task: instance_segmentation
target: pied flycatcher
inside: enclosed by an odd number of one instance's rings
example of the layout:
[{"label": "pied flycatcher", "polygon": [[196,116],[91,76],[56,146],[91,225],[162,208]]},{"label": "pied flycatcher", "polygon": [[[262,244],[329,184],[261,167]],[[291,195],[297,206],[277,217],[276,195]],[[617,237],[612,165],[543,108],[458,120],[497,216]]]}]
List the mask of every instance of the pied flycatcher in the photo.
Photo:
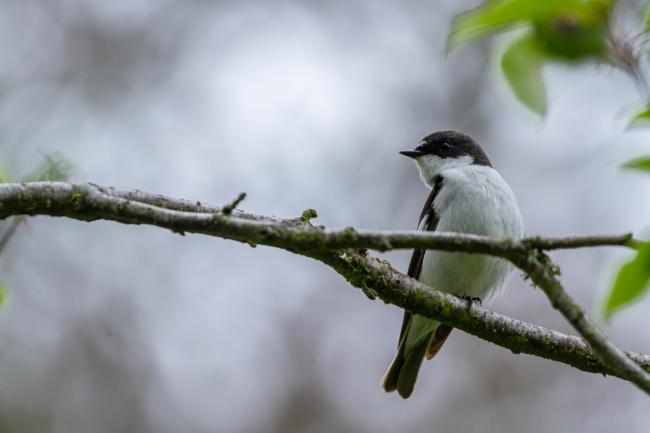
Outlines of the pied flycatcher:
[{"label": "pied flycatcher", "polygon": [[[502,238],[518,238],[523,236],[523,223],[516,199],[510,187],[493,167],[483,149],[467,135],[453,131],[438,131],[424,138],[414,150],[399,152],[415,160],[422,180],[431,190],[420,216],[418,230],[466,233]],[[512,272],[511,264],[502,259],[487,255],[417,249],[413,251],[407,274],[434,288],[468,299],[477,298],[488,304],[499,291]],[[436,355],[452,330],[450,326],[405,311],[399,339],[397,353],[382,380],[382,386],[386,392],[397,391],[404,398],[408,398],[413,391],[418,372],[425,355],[428,360]]]}]

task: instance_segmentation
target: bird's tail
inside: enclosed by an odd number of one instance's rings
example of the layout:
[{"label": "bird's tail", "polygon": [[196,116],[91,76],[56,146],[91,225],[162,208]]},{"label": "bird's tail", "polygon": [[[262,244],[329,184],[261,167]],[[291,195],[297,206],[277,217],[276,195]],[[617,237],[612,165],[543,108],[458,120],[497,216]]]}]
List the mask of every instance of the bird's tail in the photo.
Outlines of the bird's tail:
[{"label": "bird's tail", "polygon": [[419,316],[412,315],[403,336],[399,343],[397,354],[388,369],[382,380],[382,387],[387,392],[397,391],[402,398],[408,398],[413,392],[418,373],[424,358],[431,359],[438,351],[453,328]]}]

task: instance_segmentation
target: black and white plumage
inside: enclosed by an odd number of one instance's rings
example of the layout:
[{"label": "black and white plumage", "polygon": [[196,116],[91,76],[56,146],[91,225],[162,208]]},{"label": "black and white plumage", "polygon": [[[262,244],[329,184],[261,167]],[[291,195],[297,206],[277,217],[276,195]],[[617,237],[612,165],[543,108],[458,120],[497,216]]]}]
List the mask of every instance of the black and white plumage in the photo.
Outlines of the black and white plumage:
[{"label": "black and white plumage", "polygon": [[[467,135],[453,131],[439,131],[424,138],[414,150],[400,153],[415,159],[423,182],[432,189],[420,215],[418,230],[469,233],[504,238],[517,238],[523,236],[523,221],[513,192],[497,171],[492,168],[490,161],[481,147]],[[511,265],[502,259],[485,255],[447,252],[434,250],[414,250],[407,274],[437,289],[463,297],[478,298],[488,304],[499,291],[512,271]],[[452,329],[447,325],[405,311],[396,355],[382,380],[382,385],[386,392],[397,391],[405,399],[412,394],[420,366],[425,356],[430,359],[438,352]]]}]

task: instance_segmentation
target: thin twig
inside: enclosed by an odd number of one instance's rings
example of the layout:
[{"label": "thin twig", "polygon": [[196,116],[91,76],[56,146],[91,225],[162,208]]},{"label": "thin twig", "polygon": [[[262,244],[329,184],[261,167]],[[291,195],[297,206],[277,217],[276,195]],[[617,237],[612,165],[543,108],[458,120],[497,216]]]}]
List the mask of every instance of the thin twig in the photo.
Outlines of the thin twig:
[{"label": "thin twig", "polygon": [[614,370],[619,377],[623,377],[636,385],[650,395],[650,374],[631,359],[620,349],[614,345],[590,318],[587,314],[568,294],[558,279],[555,270],[555,266],[545,254],[539,252],[528,254],[512,261],[530,276],[534,283],[542,289],[549,299],[553,307],[560,311],[563,315],[590,345],[596,354],[610,367]]},{"label": "thin twig", "polygon": [[17,216],[13,218],[8,228],[4,232],[0,238],[0,254],[3,252],[11,238],[12,238],[18,228],[22,223],[26,221],[26,217],[21,215],[22,216]]},{"label": "thin twig", "polygon": [[611,47],[611,53],[610,64],[628,74],[635,84],[642,98],[646,103],[650,103],[650,84],[641,67],[641,56],[640,54],[643,50],[643,46],[647,41],[638,41],[639,37],[645,37],[647,40],[647,32],[643,31],[632,37],[627,39],[620,37],[615,33],[611,21],[608,26],[608,30],[607,39]]},{"label": "thin twig", "polygon": [[231,203],[223,207],[221,211],[224,215],[230,215],[237,207],[246,197],[246,193],[245,192],[241,192]]}]

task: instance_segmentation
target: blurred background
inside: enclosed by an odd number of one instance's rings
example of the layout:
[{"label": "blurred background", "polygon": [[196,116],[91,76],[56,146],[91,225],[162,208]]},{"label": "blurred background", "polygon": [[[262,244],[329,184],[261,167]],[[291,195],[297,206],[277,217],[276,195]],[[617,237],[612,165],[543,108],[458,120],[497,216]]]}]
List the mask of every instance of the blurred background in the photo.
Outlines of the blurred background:
[{"label": "blurred background", "polygon": [[[544,121],[524,111],[501,82],[484,44],[443,55],[450,18],[478,1],[278,1],[136,0],[105,2],[86,0],[10,0],[0,3],[0,156],[17,178],[31,170],[47,153],[58,152],[74,165],[73,180],[143,190],[219,204],[230,202],[240,191],[248,192],[244,210],[293,218],[310,206],[318,210],[318,225],[383,229],[413,229],[427,192],[411,162],[397,154],[436,129],[459,129],[478,139],[518,197],[529,234],[556,235],[634,231],[641,235],[650,223],[650,180],[617,167],[633,156],[650,153],[649,130],[624,131],[621,110],[639,98],[630,79],[606,67],[548,67],[550,112]],[[402,316],[400,309],[371,301],[322,264],[286,252],[196,235],[181,236],[156,228],[38,217],[21,226],[0,258],[0,276],[7,285],[7,300],[0,313],[0,432],[157,432],[328,432],[537,433],[565,431],[647,433],[647,397],[629,383],[508,351],[455,330],[438,357],[423,366],[415,394],[408,401],[381,391],[379,381],[394,354]],[[625,251],[604,248],[552,254],[562,266],[565,285],[582,304],[594,311]],[[520,319],[571,332],[540,291],[531,289],[518,272],[493,309]],[[620,313],[606,331],[625,349],[650,353],[650,299]],[[384,255],[404,271],[411,253],[403,251]]]}]

